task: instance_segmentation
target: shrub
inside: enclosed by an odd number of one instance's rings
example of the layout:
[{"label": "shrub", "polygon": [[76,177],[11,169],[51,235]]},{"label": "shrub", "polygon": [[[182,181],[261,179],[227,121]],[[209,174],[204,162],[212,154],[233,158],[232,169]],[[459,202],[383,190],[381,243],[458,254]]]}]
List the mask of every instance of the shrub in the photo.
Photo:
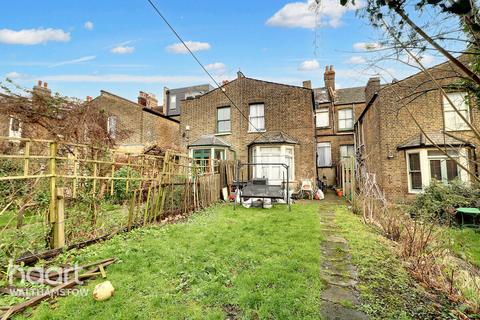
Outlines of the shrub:
[{"label": "shrub", "polygon": [[[4,181],[0,181],[0,205],[6,205],[10,200],[11,195],[15,192],[17,197],[23,195],[26,191],[26,185],[25,180],[8,180]],[[23,175],[23,166],[17,160],[17,162],[7,159],[3,160],[0,160],[0,177]]]},{"label": "shrub", "polygon": [[419,194],[416,198],[409,211],[412,216],[420,216],[423,218],[439,220],[441,222],[445,222],[450,220],[451,216],[455,213],[455,209],[459,207],[479,207],[480,189],[478,186],[468,186],[459,180],[455,180],[446,185],[438,181],[433,181],[430,186],[426,187],[423,193]]},{"label": "shrub", "polygon": [[[125,200],[129,199],[132,191],[138,188],[140,184],[140,180],[129,180],[129,191],[127,194],[126,185],[126,180],[114,180],[114,191],[112,199],[116,202],[122,202]],[[122,167],[122,168],[115,172],[114,177],[118,178],[120,177],[124,178],[128,177],[133,178],[140,178],[140,174],[136,171],[130,168],[126,167]]]}]

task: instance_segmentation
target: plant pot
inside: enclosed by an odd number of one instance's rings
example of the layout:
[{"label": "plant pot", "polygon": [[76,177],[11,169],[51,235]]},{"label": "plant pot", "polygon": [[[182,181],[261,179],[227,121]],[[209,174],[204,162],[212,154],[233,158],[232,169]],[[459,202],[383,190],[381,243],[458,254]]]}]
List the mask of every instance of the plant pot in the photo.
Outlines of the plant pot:
[{"label": "plant pot", "polygon": [[336,190],[337,196],[342,197],[343,195],[343,191],[340,189],[338,189]]}]

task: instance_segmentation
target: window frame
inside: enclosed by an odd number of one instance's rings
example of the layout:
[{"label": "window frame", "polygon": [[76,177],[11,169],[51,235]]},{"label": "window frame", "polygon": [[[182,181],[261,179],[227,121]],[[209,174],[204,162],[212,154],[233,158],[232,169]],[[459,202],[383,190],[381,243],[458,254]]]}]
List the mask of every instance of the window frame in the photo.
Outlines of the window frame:
[{"label": "window frame", "polygon": [[[232,129],[231,126],[232,126],[231,119],[231,107],[229,106],[221,106],[223,107],[218,107],[216,110],[216,134],[230,134]],[[228,109],[229,116],[228,119],[219,119],[219,111],[223,109]],[[229,127],[228,130],[224,131],[220,131],[219,128],[219,123],[222,122],[227,122],[229,123]]]},{"label": "window frame", "polygon": [[[470,130],[468,124],[461,119],[459,114],[455,111],[446,98],[442,94],[442,107],[444,123],[444,130],[449,132],[462,131]],[[463,98],[463,102],[461,106],[455,105],[456,109],[460,112],[465,112],[464,116],[470,123],[471,119],[471,109],[468,103],[468,94],[465,92],[446,92],[450,99],[454,104],[457,99],[455,96],[461,95]],[[452,124],[447,122],[452,120],[456,123],[452,126]],[[453,115],[453,118],[447,115]],[[459,123],[461,125],[459,128]]]},{"label": "window frame", "polygon": [[[265,127],[265,104],[263,103],[253,103],[249,105],[249,115],[248,120],[249,118],[248,128],[248,132],[251,133],[260,132],[264,132],[266,131]],[[259,107],[257,106],[262,106],[262,116],[252,116],[252,107]],[[263,119],[263,127],[259,128],[258,122],[255,120],[259,120],[257,119]],[[253,123],[257,129],[253,128],[252,123]]]},{"label": "window frame", "polygon": [[[318,108],[315,113],[315,124],[316,128],[326,128],[330,127],[330,108],[326,107],[322,108]],[[319,114],[326,114],[326,125],[319,125],[318,121],[319,117]]]},{"label": "window frame", "polygon": [[[423,191],[424,187],[424,175],[423,170],[421,153],[419,151],[415,152],[407,152],[406,156],[408,179],[408,189],[409,193],[418,193]],[[421,187],[419,188],[413,188],[412,173],[420,173]],[[413,155],[418,155],[419,167],[421,168],[414,170],[411,169],[410,156]]]},{"label": "window frame", "polygon": [[[355,148],[354,144],[344,144],[339,146],[339,154],[340,160],[342,160],[350,157],[355,156]],[[342,156],[342,148],[346,148],[345,147],[347,148],[347,154],[346,156]],[[350,155],[348,155],[348,150],[349,146],[351,148],[352,154]]]},{"label": "window frame", "polygon": [[[110,115],[107,119],[107,132],[110,137],[114,139],[116,138],[116,134],[117,128],[118,120],[116,115]],[[112,127],[111,120],[113,120],[113,129]]]},{"label": "window frame", "polygon": [[170,94],[169,97],[169,110],[176,110],[177,108],[177,95],[173,94]]},{"label": "window frame", "polygon": [[[330,142],[317,142],[316,157],[317,155],[317,168],[330,168],[333,166],[332,155],[332,143]],[[319,147],[327,147],[328,145],[329,153],[329,166],[327,162],[325,165],[320,165],[319,160],[319,151],[318,153]]]},{"label": "window frame", "polygon": [[[251,147],[249,152],[250,156],[251,163],[262,163],[261,158],[265,156],[262,150],[270,148],[277,148],[281,151],[277,156],[284,159],[285,164],[289,165],[289,182],[295,181],[295,150],[294,146],[286,144],[265,144],[260,145],[255,145]],[[263,172],[263,168],[262,164],[257,166],[252,166],[252,177],[261,177],[261,173]],[[283,167],[279,169],[283,171]],[[290,157],[288,162],[287,157]],[[260,175],[258,174],[260,171]],[[279,161],[282,162],[282,160]],[[286,180],[286,174],[285,177]]]},{"label": "window frame", "polygon": [[[8,125],[9,131],[9,138],[21,138],[22,136],[22,124],[20,120],[12,116],[10,116],[9,119],[9,127]],[[18,123],[18,130],[15,130],[13,129],[14,121],[17,121]]]},{"label": "window frame", "polygon": [[[352,131],[354,126],[354,115],[353,108],[343,108],[338,110],[338,131]],[[345,112],[349,110],[351,117],[347,117],[343,118],[340,117],[340,114]],[[343,127],[341,126],[341,122],[344,121],[345,123],[350,120],[351,122],[351,127]]]}]

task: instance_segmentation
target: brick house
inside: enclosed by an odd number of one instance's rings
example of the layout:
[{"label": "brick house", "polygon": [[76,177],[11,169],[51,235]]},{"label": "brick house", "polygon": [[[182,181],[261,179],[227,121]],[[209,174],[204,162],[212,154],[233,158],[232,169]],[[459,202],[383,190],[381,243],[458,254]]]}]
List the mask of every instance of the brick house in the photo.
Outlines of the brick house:
[{"label": "brick house", "polygon": [[174,119],[178,120],[180,116],[183,102],[183,100],[193,99],[193,98],[208,92],[214,88],[208,84],[201,84],[203,85],[198,85],[180,88],[170,89],[166,87],[164,89],[164,100],[163,107],[165,115]]},{"label": "brick house", "polygon": [[[379,78],[370,78],[366,88],[366,107],[355,123],[355,134],[356,150],[361,172],[370,173],[389,199],[396,201],[407,201],[420,192],[435,179],[447,183],[453,179],[460,179],[466,182],[471,180],[469,174],[435,147],[434,143],[447,151],[450,156],[455,158],[472,172],[478,172],[478,166],[472,162],[478,151],[479,142],[466,124],[454,110],[428,76],[421,72],[405,79],[381,86]],[[467,94],[453,86],[459,79],[454,67],[447,62],[430,68],[432,74],[440,83],[456,106],[471,122],[476,128],[480,128],[480,114],[477,106],[473,105]],[[426,136],[421,131],[412,118],[411,113],[425,131]]]},{"label": "brick house", "polygon": [[[178,120],[170,119],[159,112],[158,102],[154,95],[140,91],[138,99],[138,103],[131,101],[109,92],[102,90],[100,95],[88,103],[91,105],[97,107],[106,112],[108,116],[107,124],[107,130],[112,137],[117,139],[116,143],[119,149],[124,152],[137,153],[141,153],[147,147],[155,146],[165,149],[170,149],[181,150],[182,147],[180,133],[180,125]],[[115,137],[117,132],[123,132],[119,137]]]},{"label": "brick house", "polygon": [[354,123],[365,107],[365,87],[357,87],[337,89],[335,86],[335,72],[332,66],[327,66],[324,75],[324,87],[314,89],[315,101],[315,117],[317,152],[317,167],[318,177],[324,181],[327,185],[339,185],[337,178],[337,167],[341,159],[347,157],[354,155],[354,136],[353,127]]},{"label": "brick house", "polygon": [[[309,88],[292,86],[249,78],[239,72],[236,79],[199,97],[184,101],[180,117],[182,126],[188,139],[189,154],[198,159],[238,159],[244,163],[249,162],[263,163],[282,162],[290,165],[291,182],[298,182],[303,179],[316,180],[313,108],[313,91]],[[287,173],[278,166],[263,165],[251,169],[250,177],[267,177],[270,184],[280,184]],[[236,109],[222,91],[228,94],[240,111]]]}]

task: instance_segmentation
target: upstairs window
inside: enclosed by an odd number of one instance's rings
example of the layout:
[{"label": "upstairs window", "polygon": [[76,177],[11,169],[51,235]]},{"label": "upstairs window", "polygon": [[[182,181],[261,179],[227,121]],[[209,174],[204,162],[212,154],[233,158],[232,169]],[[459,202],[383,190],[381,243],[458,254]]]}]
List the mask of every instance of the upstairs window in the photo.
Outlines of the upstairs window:
[{"label": "upstairs window", "polygon": [[262,131],[266,130],[265,129],[265,123],[264,108],[264,104],[252,104],[251,106],[250,104],[249,117],[249,132]]},{"label": "upstairs window", "polygon": [[172,110],[176,109],[177,108],[176,99],[176,95],[171,95],[169,99],[169,109]]},{"label": "upstairs window", "polygon": [[231,116],[230,107],[222,107],[217,109],[217,133],[227,133],[231,132]]},{"label": "upstairs window", "polygon": [[317,143],[317,166],[320,167],[331,167],[332,163],[331,156],[331,144],[328,142],[324,142],[322,143]]},{"label": "upstairs window", "polygon": [[339,130],[352,130],[353,128],[353,109],[349,108],[350,109],[342,109],[338,111],[338,124]]},{"label": "upstairs window", "polygon": [[21,138],[21,124],[19,120],[15,118],[11,117],[10,116],[9,123],[9,137],[14,138]]},{"label": "upstairs window", "polygon": [[316,112],[316,126],[317,128],[328,127],[329,125],[329,110],[328,108],[324,108],[322,109],[318,109]]},{"label": "upstairs window", "polygon": [[[461,119],[460,115],[454,109],[447,99],[443,97],[444,116],[445,122],[445,130],[450,131],[469,130],[467,123]],[[458,111],[469,121],[469,108],[467,102],[467,94],[463,92],[455,92],[453,93],[447,93],[447,95],[453,103]]]},{"label": "upstairs window", "polygon": [[116,135],[117,120],[116,116],[110,116],[108,117],[107,126],[107,131],[110,137],[114,139],[115,139]]}]

